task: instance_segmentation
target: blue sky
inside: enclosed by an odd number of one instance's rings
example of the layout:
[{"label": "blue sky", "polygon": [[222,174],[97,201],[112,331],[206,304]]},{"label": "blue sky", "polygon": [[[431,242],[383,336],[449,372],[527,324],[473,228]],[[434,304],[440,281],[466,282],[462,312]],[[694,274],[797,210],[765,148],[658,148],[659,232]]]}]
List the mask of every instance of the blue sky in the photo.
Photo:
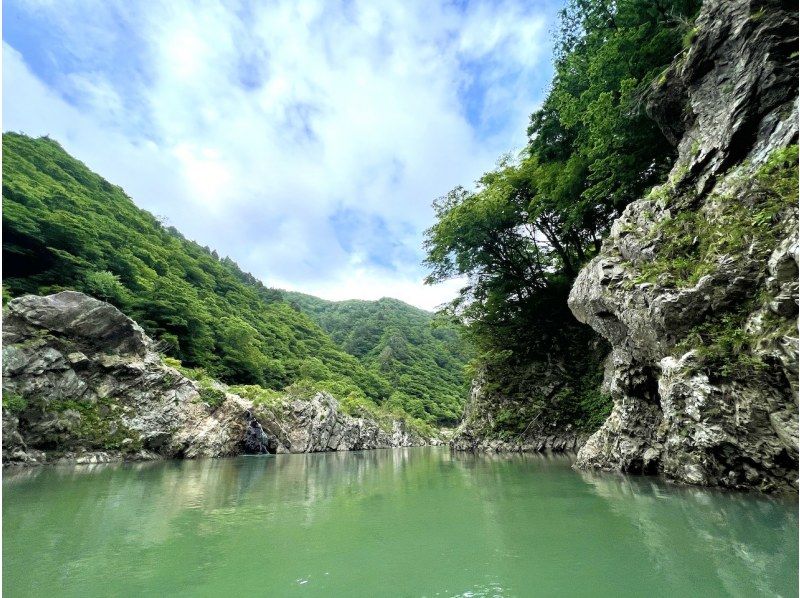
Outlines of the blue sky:
[{"label": "blue sky", "polygon": [[423,286],[422,233],[432,222],[431,202],[458,184],[469,186],[504,153],[523,148],[528,115],[541,101],[552,74],[552,35],[559,3],[544,0],[492,2],[277,0],[267,2],[225,1],[4,0],[3,5],[3,129],[54,137],[70,152],[112,182],[121,185],[140,206],[164,218],[187,236],[232,258],[270,286],[303,291],[331,299],[396,297],[429,310],[453,297],[459,281],[433,287]]}]

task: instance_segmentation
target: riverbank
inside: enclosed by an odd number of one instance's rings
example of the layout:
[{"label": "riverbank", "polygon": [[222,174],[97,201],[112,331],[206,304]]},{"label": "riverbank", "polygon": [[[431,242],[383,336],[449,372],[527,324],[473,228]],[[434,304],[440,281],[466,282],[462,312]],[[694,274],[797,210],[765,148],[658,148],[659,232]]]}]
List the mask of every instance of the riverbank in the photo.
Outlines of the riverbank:
[{"label": "riverbank", "polygon": [[420,445],[440,442],[433,429],[410,418],[403,418],[362,401],[352,400],[345,406],[328,393],[297,384],[282,393],[255,386],[226,386],[196,369],[183,368],[179,362],[164,358],[142,328],[111,305],[78,292],[67,291],[48,296],[27,295],[10,301],[4,313],[3,406],[3,462],[33,465],[54,461],[73,463],[230,456],[244,453],[253,454],[355,450]]}]

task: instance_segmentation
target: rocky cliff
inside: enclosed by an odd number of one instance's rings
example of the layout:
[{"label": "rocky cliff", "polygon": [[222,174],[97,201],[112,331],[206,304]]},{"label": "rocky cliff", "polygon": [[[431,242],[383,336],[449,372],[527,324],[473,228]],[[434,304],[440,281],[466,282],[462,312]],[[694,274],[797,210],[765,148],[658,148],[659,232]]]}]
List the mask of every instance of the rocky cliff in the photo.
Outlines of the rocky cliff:
[{"label": "rocky cliff", "polygon": [[138,325],[113,306],[77,292],[67,291],[44,297],[28,295],[10,301],[3,316],[3,463],[90,462],[131,459],[214,457],[247,453],[336,451],[418,445],[428,443],[398,420],[382,427],[377,421],[345,415],[334,398],[321,392],[307,399],[283,398],[266,407],[229,392],[223,384],[205,387],[163,362],[155,344]]},{"label": "rocky cliff", "polygon": [[587,326],[576,321],[567,307],[568,286],[564,285],[553,299],[558,308],[545,311],[551,322],[558,322],[556,333],[539,334],[535,349],[526,351],[527,342],[509,345],[509,350],[498,358],[485,354],[473,380],[463,415],[450,444],[456,450],[506,452],[576,451],[605,420],[611,410],[611,399],[603,382],[604,363],[610,348],[604,339]]},{"label": "rocky cliff", "polygon": [[600,252],[580,273],[568,300],[574,315],[603,335],[613,345],[610,387],[615,404],[609,418],[578,452],[577,467],[660,474],[685,483],[767,490],[796,489],[798,468],[798,356],[797,313],[798,274],[797,209],[797,4],[741,0],[707,0],[696,21],[692,44],[652,86],[647,109],[678,147],[679,155],[668,182],[629,206],[614,225]]},{"label": "rocky cliff", "polygon": [[[566,452],[576,451],[585,443],[590,434],[571,423],[564,423],[554,418],[552,413],[537,411],[536,415],[530,417],[531,404],[529,400],[516,401],[499,393],[490,391],[485,372],[473,381],[462,422],[455,431],[450,444],[454,450],[476,452]],[[559,391],[557,372],[539,376],[539,391],[547,396]],[[506,420],[510,417],[519,422],[521,429],[509,430]]]}]

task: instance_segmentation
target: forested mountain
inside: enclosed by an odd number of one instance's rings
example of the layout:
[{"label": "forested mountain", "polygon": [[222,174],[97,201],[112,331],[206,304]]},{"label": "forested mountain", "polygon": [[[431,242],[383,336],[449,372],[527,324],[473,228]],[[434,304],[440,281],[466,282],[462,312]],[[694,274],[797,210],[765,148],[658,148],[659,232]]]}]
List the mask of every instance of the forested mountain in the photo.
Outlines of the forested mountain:
[{"label": "forested mountain", "polygon": [[[241,271],[234,262],[186,238],[134,204],[120,188],[109,183],[65,152],[55,140],[10,133],[3,134],[3,217],[4,299],[27,293],[44,294],[66,289],[83,291],[114,304],[145,327],[149,334],[160,341],[165,353],[181,360],[186,367],[203,367],[207,373],[229,383],[256,384],[277,391],[300,381],[331,392],[343,402],[366,401],[393,409],[409,408],[428,422],[453,420],[459,409],[462,359],[452,330],[422,333],[420,320],[407,327],[395,327],[381,347],[376,354],[344,352],[309,316],[282,299],[282,292],[265,287],[251,275]],[[439,365],[429,353],[433,342],[446,351]],[[382,353],[386,376],[380,366]],[[412,344],[422,338],[422,347]]]},{"label": "forested mountain", "polygon": [[456,328],[445,322],[436,322],[434,315],[395,299],[385,298],[375,301],[352,300],[335,302],[300,293],[285,292],[286,300],[306,313],[320,325],[342,349],[361,360],[363,364],[389,381],[396,391],[391,400],[411,415],[428,420],[431,416],[441,423],[456,423],[461,416],[468,383],[463,372],[471,354]]}]

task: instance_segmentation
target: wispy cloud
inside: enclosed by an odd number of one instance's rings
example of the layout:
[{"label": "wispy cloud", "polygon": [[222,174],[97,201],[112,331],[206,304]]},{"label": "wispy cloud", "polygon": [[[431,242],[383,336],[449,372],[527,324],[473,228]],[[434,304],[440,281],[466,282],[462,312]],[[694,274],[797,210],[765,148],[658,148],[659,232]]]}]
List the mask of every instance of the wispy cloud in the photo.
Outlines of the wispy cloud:
[{"label": "wispy cloud", "polygon": [[421,232],[432,223],[431,201],[454,186],[475,180],[503,152],[523,146],[525,125],[550,76],[550,39],[554,6],[524,2],[297,2],[243,3],[221,2],[24,2],[8,0],[4,4],[4,128],[54,136],[72,153],[128,191],[140,206],[165,217],[188,236],[233,258],[268,284],[334,298],[395,296],[428,309],[450,298],[455,285],[432,288],[422,286]]}]

